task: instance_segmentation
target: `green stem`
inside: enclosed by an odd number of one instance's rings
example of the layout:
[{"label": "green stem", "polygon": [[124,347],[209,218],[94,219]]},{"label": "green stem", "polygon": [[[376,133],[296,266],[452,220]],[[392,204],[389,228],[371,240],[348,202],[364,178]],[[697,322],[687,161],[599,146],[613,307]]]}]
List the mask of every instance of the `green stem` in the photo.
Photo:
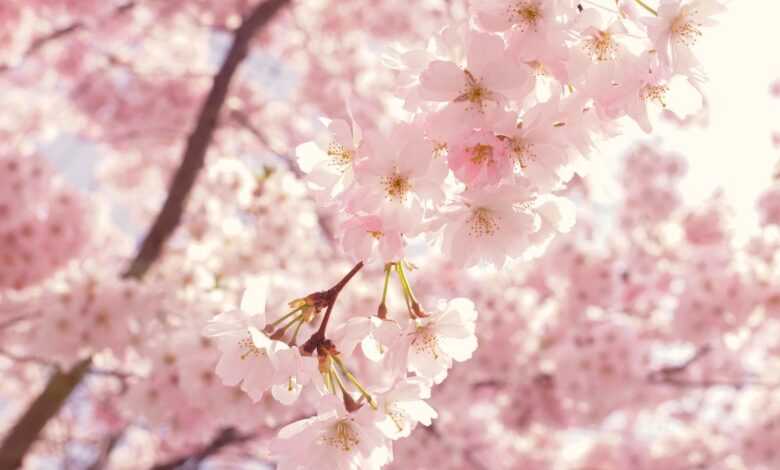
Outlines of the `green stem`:
[{"label": "green stem", "polygon": [[284,335],[287,330],[291,326],[297,322],[302,322],[304,318],[302,314],[294,318],[288,323],[276,331],[271,335],[272,339],[276,339],[276,337],[280,337]]},{"label": "green stem", "polygon": [[330,369],[328,369],[327,373],[322,375],[324,376],[323,377],[326,389],[335,395],[335,391],[332,380],[332,373]]},{"label": "green stem", "polygon": [[271,323],[266,326],[266,328],[273,328],[280,323],[296,313],[302,310],[305,306],[301,306],[290,312],[282,317]]},{"label": "green stem", "polygon": [[388,291],[389,282],[392,271],[393,263],[387,263],[385,266],[385,274],[382,297],[380,304],[378,308],[378,316],[384,319],[387,313],[386,300],[387,295]]},{"label": "green stem", "polygon": [[299,320],[297,325],[294,331],[293,336],[291,341],[291,345],[296,345],[297,341],[297,336],[302,325],[305,321],[305,319],[303,315],[302,315]]},{"label": "green stem", "polygon": [[419,303],[415,297],[410,284],[405,274],[403,266],[403,261],[396,263],[396,269],[398,273],[407,302],[407,305],[413,317],[421,316]]},{"label": "green stem", "polygon": [[333,358],[339,368],[344,376],[360,391],[361,395],[365,397],[369,403],[372,408],[376,409],[378,405],[372,395],[368,392],[351,372],[347,369],[339,357],[334,356]]},{"label": "green stem", "polygon": [[635,0],[637,4],[638,4],[647,11],[654,15],[654,16],[658,16],[658,12],[647,4],[642,0]]},{"label": "green stem", "polygon": [[346,390],[346,388],[342,380],[337,371],[336,371],[332,369],[331,370],[332,377],[334,377],[337,385],[342,393],[343,394],[348,394]]}]

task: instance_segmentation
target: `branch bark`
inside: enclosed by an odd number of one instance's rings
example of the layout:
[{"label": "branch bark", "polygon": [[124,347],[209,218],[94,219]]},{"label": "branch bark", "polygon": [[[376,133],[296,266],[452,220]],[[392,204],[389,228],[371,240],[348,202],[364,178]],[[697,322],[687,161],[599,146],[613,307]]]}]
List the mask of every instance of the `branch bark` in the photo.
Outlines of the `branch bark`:
[{"label": "branch bark", "polygon": [[[69,24],[54,30],[44,35],[38,37],[33,40],[22,55],[23,60],[33,56],[39,50],[49,43],[87,28],[88,24],[81,20],[77,20]],[[130,1],[115,7],[108,17],[118,17],[136,6],[136,1]],[[0,64],[0,73],[10,69],[12,65],[6,64]]]},{"label": "branch bark", "polygon": [[239,444],[250,440],[256,437],[252,434],[242,434],[232,427],[225,427],[212,440],[212,441],[202,449],[192,454],[179,457],[167,462],[158,464],[152,467],[151,470],[173,470],[185,468],[197,468],[201,462],[212,455],[216,454],[224,448],[233,445]]},{"label": "branch bark", "polygon": [[196,125],[188,139],[181,164],[173,178],[167,198],[157,217],[142,243],[139,252],[124,274],[124,277],[141,278],[159,257],[166,242],[180,222],[189,194],[204,163],[207,150],[217,126],[219,115],[227,95],[231,81],[239,65],[247,55],[250,41],[258,29],[268,23],[278,10],[287,4],[291,0],[268,0],[256,7],[236,30],[232,44],[220,69],[214,78],[211,89],[201,108]]},{"label": "branch bark", "polygon": [[56,372],[50,379],[42,393],[34,400],[25,413],[11,430],[0,447],[0,469],[15,469],[21,467],[22,460],[48,421],[57,414],[67,399],[83,378],[91,365],[91,357],[78,362],[69,372]]},{"label": "branch bark", "polygon": [[[233,76],[248,52],[251,40],[257,31],[266,25],[281,8],[291,0],[267,0],[254,8],[234,33],[233,41],[224,61],[213,80],[212,86],[202,106],[194,129],[188,138],[181,164],[173,178],[168,196],[161,210],[142,243],[138,253],[122,277],[142,278],[160,255],[165,242],[180,222],[189,194],[204,163],[207,150],[217,126],[219,115],[227,95]],[[0,469],[15,469],[20,467],[25,456],[49,420],[55,416],[87,373],[91,365],[91,357],[78,362],[69,372],[55,372],[44,389],[10,431],[0,447]]]}]

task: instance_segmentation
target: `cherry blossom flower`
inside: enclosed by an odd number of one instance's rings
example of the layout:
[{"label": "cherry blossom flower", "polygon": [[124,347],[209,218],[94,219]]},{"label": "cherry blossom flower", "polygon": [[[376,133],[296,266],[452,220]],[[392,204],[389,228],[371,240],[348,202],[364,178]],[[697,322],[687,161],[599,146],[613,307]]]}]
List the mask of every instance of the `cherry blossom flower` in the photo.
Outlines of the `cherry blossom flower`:
[{"label": "cherry blossom flower", "polygon": [[272,395],[276,400],[285,405],[289,405],[296,401],[304,387],[318,371],[317,368],[317,362],[315,358],[302,356],[297,348],[291,348],[289,349],[279,349],[276,353],[271,356],[274,368],[273,386],[271,388]]},{"label": "cherry blossom flower", "polygon": [[356,166],[357,184],[351,187],[346,197],[347,210],[372,212],[382,208],[398,209],[413,206],[424,207],[424,202],[439,204],[444,196],[441,186],[446,174],[446,169],[439,160],[433,160],[434,145],[426,139],[420,127],[414,124],[403,124],[396,125],[390,136],[386,138],[378,133],[371,133],[367,138],[367,144],[370,149],[368,156]]},{"label": "cherry blossom flower", "polygon": [[649,37],[655,46],[662,64],[675,72],[684,73],[689,73],[690,69],[697,67],[698,63],[693,54],[691,48],[703,34],[702,28],[714,25],[713,16],[723,12],[725,8],[720,0],[663,0],[657,10],[659,16],[645,19]]},{"label": "cherry blossom flower", "polygon": [[431,62],[426,70],[420,75],[421,96],[431,101],[447,102],[469,111],[484,112],[489,104],[495,105],[513,97],[523,97],[529,90],[529,73],[519,65],[505,62],[504,57],[506,48],[502,37],[483,33],[473,32],[468,35],[467,53],[464,63],[438,60]]},{"label": "cherry blossom flower", "polygon": [[327,141],[309,142],[299,145],[296,149],[296,154],[301,170],[307,174],[307,180],[311,189],[322,197],[324,202],[342,192],[350,185],[354,178],[354,166],[361,157],[362,130],[353,119],[351,123],[338,119],[327,122],[327,127],[329,136]]},{"label": "cherry blossom flower", "polygon": [[275,368],[272,357],[281,351],[289,348],[286,344],[269,338],[263,331],[265,324],[265,306],[269,279],[265,278],[253,279],[241,299],[240,309],[227,311],[214,317],[204,329],[204,336],[216,338],[221,354],[215,370],[225,385],[234,386],[240,383],[242,389],[256,402],[274,383]]},{"label": "cherry blossom flower", "polygon": [[378,403],[379,414],[383,417],[377,424],[386,437],[393,440],[409,436],[418,422],[428,427],[437,416],[436,411],[423,400],[430,398],[430,385],[419,378],[407,378],[395,384],[391,390],[379,396]]},{"label": "cherry blossom flower", "polygon": [[408,369],[418,375],[431,380],[435,383],[442,383],[454,361],[462,362],[468,360],[477,347],[477,340],[474,331],[477,313],[472,302],[464,298],[456,298],[438,305],[437,312],[425,317],[410,320],[405,332],[404,347],[407,352]]},{"label": "cherry blossom flower", "polygon": [[512,185],[505,184],[494,188],[485,188],[470,190],[462,194],[462,202],[442,216],[443,232],[443,248],[453,262],[460,265],[474,265],[483,260],[501,267],[507,256],[514,257],[521,255],[527,248],[528,237],[539,229],[538,216],[521,207],[531,201],[533,195],[528,190],[524,191]]},{"label": "cherry blossom flower", "polygon": [[557,99],[546,103],[540,103],[527,111],[519,123],[512,113],[505,113],[495,125],[496,131],[505,141],[509,149],[511,157],[522,174],[538,188],[544,191],[556,188],[561,183],[569,180],[573,174],[571,150],[566,148],[564,141],[568,136],[564,125],[556,127],[555,115],[559,112]]},{"label": "cherry blossom flower", "polygon": [[[416,226],[421,219],[421,214],[408,211],[404,211],[385,217],[378,215],[354,216],[344,222],[341,232],[342,233],[341,244],[344,252],[356,260],[373,260],[377,254],[383,261],[388,262],[403,258],[404,242],[404,231]],[[406,217],[402,221],[403,214],[411,217]]]},{"label": "cherry blossom flower", "polygon": [[271,451],[278,459],[277,465],[280,470],[298,470],[320,466],[326,461],[329,468],[340,470],[378,470],[392,460],[392,451],[389,443],[376,426],[371,411],[365,407],[356,412],[348,413],[338,399],[332,396],[327,396],[322,399],[316,416],[289,424],[280,430],[276,439],[271,442]]}]

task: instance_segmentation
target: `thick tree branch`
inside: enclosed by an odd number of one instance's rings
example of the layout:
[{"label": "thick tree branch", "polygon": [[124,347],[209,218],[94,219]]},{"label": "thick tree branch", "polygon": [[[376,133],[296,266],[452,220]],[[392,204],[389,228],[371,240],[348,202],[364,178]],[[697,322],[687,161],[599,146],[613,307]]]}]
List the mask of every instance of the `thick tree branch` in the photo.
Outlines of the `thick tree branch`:
[{"label": "thick tree branch", "polygon": [[[231,81],[239,65],[247,55],[251,39],[289,0],[267,0],[254,8],[235,32],[232,44],[220,69],[214,78],[211,90],[202,106],[194,129],[189,137],[180,166],[173,179],[168,197],[153,225],[146,236],[136,257],[122,277],[142,278],[161,253],[163,245],[179,223],[189,194],[199,172],[204,164],[206,152],[216,128],[219,114],[227,95]],[[50,419],[56,415],[67,399],[89,370],[92,358],[87,358],[78,363],[68,372],[55,372],[45,388],[11,430],[0,447],[0,466],[3,470],[19,468],[24,457]],[[63,31],[57,37],[68,33]]]},{"label": "thick tree branch", "polygon": [[16,425],[11,429],[0,447],[0,469],[15,469],[20,467],[23,459],[29,449],[35,441],[47,422],[58,413],[60,409],[87,372],[91,364],[91,357],[78,362],[69,372],[56,372],[50,379],[43,391],[28,408],[24,415],[20,418]]},{"label": "thick tree branch", "polygon": [[225,427],[212,440],[212,441],[199,451],[183,456],[178,457],[170,461],[153,466],[150,470],[174,470],[184,468],[198,468],[198,465],[207,458],[217,453],[226,447],[243,443],[248,441],[256,437],[252,434],[243,434],[231,427]]},{"label": "thick tree branch", "polygon": [[271,20],[275,13],[287,4],[290,0],[267,0],[255,8],[246,18],[236,31],[232,44],[220,69],[214,78],[210,92],[202,106],[194,129],[188,139],[181,164],[173,178],[167,198],[157,217],[142,243],[139,252],[124,274],[125,277],[141,278],[161,254],[163,246],[180,222],[189,194],[204,163],[207,150],[217,126],[219,115],[227,96],[230,84],[239,65],[247,55],[250,41],[256,32]]}]

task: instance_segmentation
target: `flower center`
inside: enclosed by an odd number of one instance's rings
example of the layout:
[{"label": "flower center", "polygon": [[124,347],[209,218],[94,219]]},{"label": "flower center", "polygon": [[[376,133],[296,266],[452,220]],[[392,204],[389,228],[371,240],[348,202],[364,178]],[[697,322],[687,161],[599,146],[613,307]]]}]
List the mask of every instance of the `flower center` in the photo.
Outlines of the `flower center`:
[{"label": "flower center", "polygon": [[441,143],[436,142],[434,148],[433,153],[433,157],[436,158],[442,158],[448,155],[448,147],[446,142],[439,142]]},{"label": "flower center", "polygon": [[380,231],[368,231],[367,233],[372,237],[377,240],[379,240],[383,237],[384,233]]},{"label": "flower center", "polygon": [[489,165],[495,163],[493,147],[491,145],[483,144],[477,144],[470,147],[466,147],[466,150],[471,156],[470,160],[473,164],[478,165],[485,164]]},{"label": "flower center", "polygon": [[404,200],[407,194],[411,189],[411,184],[408,178],[395,172],[393,175],[382,178],[382,184],[384,187],[386,195],[388,199],[395,199],[400,202]]},{"label": "flower center", "polygon": [[257,347],[252,340],[251,336],[247,336],[238,342],[239,348],[242,352],[240,358],[244,360],[251,356],[252,357],[259,357],[265,355],[265,351]]},{"label": "flower center", "polygon": [[331,157],[331,164],[344,170],[351,164],[354,156],[352,151],[346,149],[340,144],[336,142],[333,142],[329,144],[327,152],[328,156]]},{"label": "flower center", "polygon": [[530,0],[520,0],[510,7],[510,16],[515,22],[519,24],[522,30],[529,28],[536,29],[538,24],[542,18],[542,12],[538,2]]},{"label": "flower center", "polygon": [[431,329],[427,326],[418,326],[416,330],[415,336],[411,344],[417,352],[426,352],[432,355],[437,360],[439,356],[437,350],[437,337]]},{"label": "flower center", "polygon": [[350,424],[348,420],[342,419],[335,423],[328,434],[323,437],[323,442],[330,446],[348,453],[359,444],[360,440],[357,434]]},{"label": "flower center", "polygon": [[527,168],[530,162],[535,159],[535,154],[533,151],[533,144],[530,143],[520,138],[515,137],[511,139],[510,147],[521,169]]},{"label": "flower center", "polygon": [[667,92],[669,91],[669,87],[665,85],[645,85],[640,92],[641,98],[645,101],[654,101],[663,107],[666,107],[665,97]]},{"label": "flower center", "polygon": [[496,216],[490,209],[484,208],[477,208],[473,210],[468,222],[469,226],[469,232],[471,236],[475,237],[492,236],[500,229],[499,223],[500,217]]},{"label": "flower center", "polygon": [[609,32],[603,31],[598,31],[597,33],[588,38],[584,42],[584,48],[586,52],[590,54],[592,58],[598,61],[606,61],[614,58],[617,50],[617,45]]},{"label": "flower center", "polygon": [[470,71],[464,69],[464,73],[466,76],[466,86],[463,92],[453,101],[458,102],[469,102],[477,106],[480,111],[483,109],[485,101],[494,100],[493,93],[482,85]]},{"label": "flower center", "polygon": [[671,30],[673,38],[682,43],[688,46],[693,45],[702,34],[698,24],[697,24],[690,19],[688,14],[685,12],[679,15],[672,23]]}]

